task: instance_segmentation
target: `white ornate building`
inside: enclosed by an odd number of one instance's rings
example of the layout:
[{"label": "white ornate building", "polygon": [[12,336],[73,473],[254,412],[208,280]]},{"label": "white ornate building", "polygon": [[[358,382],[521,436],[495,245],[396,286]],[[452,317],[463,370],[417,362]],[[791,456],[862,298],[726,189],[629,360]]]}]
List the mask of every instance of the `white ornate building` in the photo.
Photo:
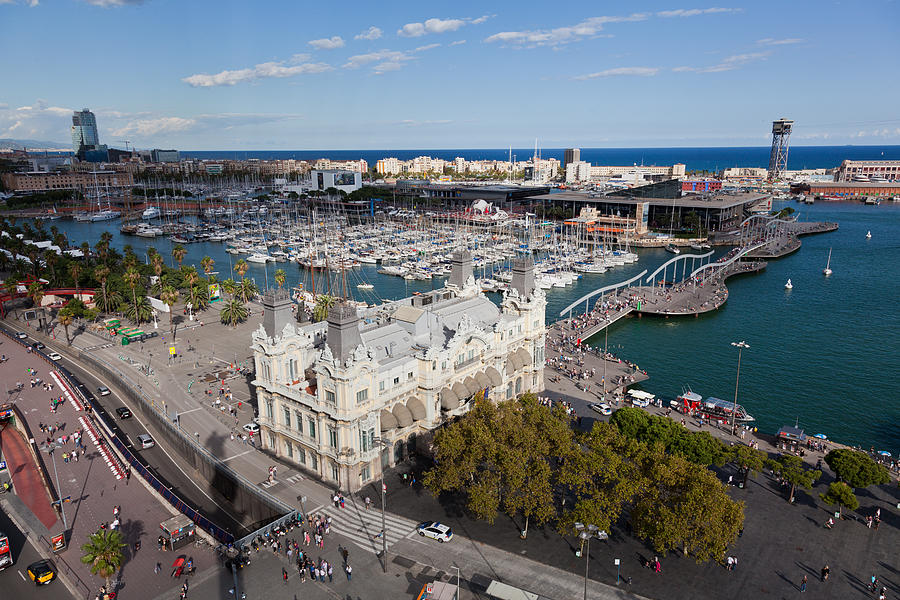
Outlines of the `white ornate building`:
[{"label": "white ornate building", "polygon": [[531,258],[514,261],[511,287],[498,308],[475,285],[469,252],[454,253],[451,276],[444,288],[370,309],[359,309],[345,302],[333,306],[325,323],[295,323],[289,298],[285,292],[269,292],[264,296],[265,321],[251,338],[255,358],[261,444],[266,449],[309,470],[344,490],[354,491],[379,476],[382,466],[392,465],[418,444],[429,444],[431,430],[468,410],[472,396],[485,389],[491,400],[507,399],[528,390],[543,390],[546,300],[543,291],[535,287]]}]

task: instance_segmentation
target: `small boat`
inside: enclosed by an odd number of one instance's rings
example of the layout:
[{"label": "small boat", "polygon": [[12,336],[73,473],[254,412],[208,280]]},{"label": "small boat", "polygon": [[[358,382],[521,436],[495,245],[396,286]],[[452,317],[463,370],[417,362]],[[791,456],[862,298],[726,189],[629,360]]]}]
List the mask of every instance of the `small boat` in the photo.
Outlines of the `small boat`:
[{"label": "small boat", "polygon": [[793,288],[793,286],[790,278],[789,278],[786,283],[784,287],[786,288],[784,289],[789,289],[789,290]]},{"label": "small boat", "polygon": [[675,254],[680,254],[681,250],[676,246],[675,245],[670,243],[665,246],[665,250],[668,252]]},{"label": "small boat", "polygon": [[158,217],[162,214],[159,208],[155,206],[150,206],[144,210],[142,214],[142,220],[150,220]]},{"label": "small boat", "polygon": [[830,261],[832,250],[830,247],[828,257],[825,269],[824,268],[823,273],[825,276],[829,276],[832,274],[832,270],[830,268]]},{"label": "small boat", "polygon": [[867,231],[866,238],[867,239],[871,239],[872,237],[871,231]]},{"label": "small boat", "polygon": [[374,289],[374,285],[369,283],[361,283],[356,286],[358,289],[369,290]]}]

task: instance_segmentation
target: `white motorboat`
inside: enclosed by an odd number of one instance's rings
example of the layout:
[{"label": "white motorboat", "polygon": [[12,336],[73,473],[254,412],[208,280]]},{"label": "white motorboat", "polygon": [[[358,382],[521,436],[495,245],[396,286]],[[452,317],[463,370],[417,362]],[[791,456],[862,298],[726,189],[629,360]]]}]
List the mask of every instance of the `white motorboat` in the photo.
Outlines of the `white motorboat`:
[{"label": "white motorboat", "polygon": [[361,283],[356,286],[359,289],[366,290],[370,290],[374,289],[374,285],[369,283]]},{"label": "white motorboat", "polygon": [[828,257],[825,269],[824,268],[823,273],[826,277],[831,275],[832,274],[832,270],[830,268],[830,260],[832,252],[832,250],[830,247]]},{"label": "white motorboat", "polygon": [[673,244],[670,243],[665,246],[665,250],[676,255],[681,253],[681,251],[678,247]]},{"label": "white motorboat", "polygon": [[90,215],[90,222],[96,222],[112,220],[116,219],[120,217],[119,211],[106,209],[97,212]]},{"label": "white motorboat", "polygon": [[249,256],[246,259],[247,262],[262,264],[269,262],[273,262],[276,260],[274,258],[268,255],[260,253],[254,253]]},{"label": "white motorboat", "polygon": [[789,278],[786,283],[784,287],[789,290],[793,288],[792,282],[790,278]]},{"label": "white motorboat", "polygon": [[872,237],[871,231],[867,231],[866,238],[867,239],[871,239]]},{"label": "white motorboat", "polygon": [[162,214],[159,208],[155,206],[150,206],[144,210],[142,214],[142,220],[149,220],[157,218]]},{"label": "white motorboat", "polygon": [[142,224],[137,227],[135,234],[137,236],[147,238],[154,238],[158,236],[163,234],[163,230],[158,227],[154,227],[146,224]]}]

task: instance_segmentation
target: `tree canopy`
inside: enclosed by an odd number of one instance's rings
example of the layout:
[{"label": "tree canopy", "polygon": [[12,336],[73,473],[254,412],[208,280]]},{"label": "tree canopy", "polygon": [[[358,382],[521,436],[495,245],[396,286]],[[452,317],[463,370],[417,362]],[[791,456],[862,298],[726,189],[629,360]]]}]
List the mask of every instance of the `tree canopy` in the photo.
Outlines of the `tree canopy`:
[{"label": "tree canopy", "polygon": [[768,461],[768,466],[784,480],[790,485],[790,489],[788,501],[793,504],[796,487],[800,486],[806,489],[810,489],[815,481],[819,479],[822,471],[809,469],[800,457],[792,455],[783,455],[774,460]]},{"label": "tree canopy", "polygon": [[844,482],[853,488],[863,488],[873,485],[887,484],[891,480],[886,467],[877,463],[865,453],[845,448],[831,450],[825,457],[825,461],[834,472],[840,481]]},{"label": "tree canopy", "polygon": [[858,500],[850,487],[845,483],[837,481],[830,484],[827,493],[819,495],[826,504],[839,506],[839,513],[842,514],[842,508],[846,507],[852,510],[856,510],[859,506]]}]

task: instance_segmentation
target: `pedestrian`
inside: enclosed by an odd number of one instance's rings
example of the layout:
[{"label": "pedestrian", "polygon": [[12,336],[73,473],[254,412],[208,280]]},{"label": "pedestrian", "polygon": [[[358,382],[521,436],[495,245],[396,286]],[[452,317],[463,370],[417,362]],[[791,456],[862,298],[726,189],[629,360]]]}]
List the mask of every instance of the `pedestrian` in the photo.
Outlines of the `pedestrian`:
[{"label": "pedestrian", "polygon": [[726,569],[730,571],[733,569],[733,557],[729,556],[726,559]]},{"label": "pedestrian", "polygon": [[331,583],[333,582],[333,567],[331,564],[327,564],[327,573],[330,584]]},{"label": "pedestrian", "polygon": [[368,510],[369,510],[371,504],[371,500],[370,497],[366,496],[365,499],[365,509]]},{"label": "pedestrian", "polygon": [[830,568],[827,564],[821,568],[821,579],[823,582],[827,580],[829,576],[830,572]]},{"label": "pedestrian", "polygon": [[285,584],[287,584],[288,580],[288,574],[286,570],[287,569],[282,568],[282,577]]},{"label": "pedestrian", "polygon": [[801,581],[800,586],[800,592],[804,592],[806,591],[807,583],[807,577],[808,576],[804,575]]},{"label": "pedestrian", "polygon": [[157,562],[156,563],[154,570],[155,574],[157,574],[160,572],[161,568],[161,563]]},{"label": "pedestrian", "polygon": [[349,581],[351,580],[352,576],[352,568],[350,564],[347,564],[345,568],[347,579]]}]

